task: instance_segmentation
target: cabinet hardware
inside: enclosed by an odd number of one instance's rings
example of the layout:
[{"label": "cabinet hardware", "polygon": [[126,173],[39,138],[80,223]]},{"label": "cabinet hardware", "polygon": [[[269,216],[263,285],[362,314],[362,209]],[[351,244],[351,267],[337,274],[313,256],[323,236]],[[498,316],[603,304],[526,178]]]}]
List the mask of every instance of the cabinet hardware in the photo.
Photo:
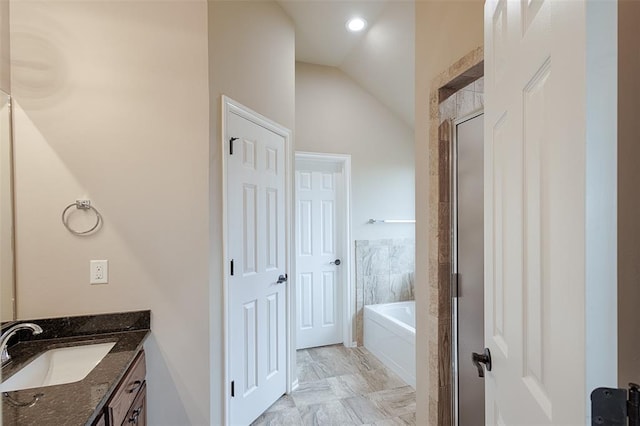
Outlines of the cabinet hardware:
[{"label": "cabinet hardware", "polygon": [[132,416],[128,419],[128,422],[131,423],[138,424],[138,419],[142,409],[142,407],[139,407],[132,412]]},{"label": "cabinet hardware", "polygon": [[137,380],[133,382],[133,385],[131,389],[127,391],[128,393],[132,393],[138,390],[142,384],[142,382],[143,381]]}]

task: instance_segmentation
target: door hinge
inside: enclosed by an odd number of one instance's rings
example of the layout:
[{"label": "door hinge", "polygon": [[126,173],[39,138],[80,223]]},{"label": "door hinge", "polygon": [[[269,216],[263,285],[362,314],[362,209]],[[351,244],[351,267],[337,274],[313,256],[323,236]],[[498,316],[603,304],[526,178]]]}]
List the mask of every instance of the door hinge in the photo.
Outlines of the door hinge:
[{"label": "door hinge", "polygon": [[452,273],[451,278],[451,292],[452,298],[458,298],[459,296],[459,274],[457,273]]},{"label": "door hinge", "polygon": [[234,146],[233,142],[239,138],[233,137],[229,139],[230,149],[230,155],[233,155],[233,146]]},{"label": "door hinge", "polygon": [[611,388],[597,388],[591,394],[591,422],[592,426],[598,425],[619,426],[640,426],[640,388],[637,384],[629,383],[629,389]]},{"label": "door hinge", "polygon": [[231,259],[230,264],[230,275],[233,276],[234,274],[234,259]]},{"label": "door hinge", "polygon": [[231,381],[231,397],[234,397],[235,395],[235,381]]}]

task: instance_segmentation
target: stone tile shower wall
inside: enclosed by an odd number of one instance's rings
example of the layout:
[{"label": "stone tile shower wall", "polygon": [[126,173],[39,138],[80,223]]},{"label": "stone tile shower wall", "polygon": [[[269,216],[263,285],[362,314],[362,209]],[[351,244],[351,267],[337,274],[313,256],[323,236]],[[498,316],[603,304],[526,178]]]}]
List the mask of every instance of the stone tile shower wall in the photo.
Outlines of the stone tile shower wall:
[{"label": "stone tile shower wall", "polygon": [[450,221],[449,154],[451,143],[451,119],[461,118],[483,107],[483,48],[479,47],[458,61],[432,81],[430,94],[429,163],[429,190],[428,225],[429,229],[428,272],[428,284],[427,293],[429,302],[426,327],[429,386],[428,391],[428,426],[452,425],[451,331],[451,301],[450,296],[451,260]]},{"label": "stone tile shower wall", "polygon": [[359,346],[363,344],[363,310],[365,305],[414,300],[415,239],[384,239],[380,240],[355,240],[356,272],[356,340]]},{"label": "stone tile shower wall", "polygon": [[450,413],[452,383],[452,378],[450,366],[452,353],[451,330],[452,325],[450,292],[451,284],[450,280],[452,267],[451,246],[451,227],[450,214],[451,210],[450,187],[450,157],[452,142],[452,120],[464,117],[484,107],[484,78],[482,77],[456,91],[451,88],[452,94],[439,104],[438,151],[438,188],[435,202],[438,210],[437,227],[438,242],[437,247],[437,280],[438,296],[430,298],[429,314],[437,318],[438,335],[437,350],[438,404],[438,414],[439,424],[451,424]]},{"label": "stone tile shower wall", "polygon": [[484,78],[482,77],[451,95],[439,105],[440,115],[440,124],[448,119],[452,119],[461,118],[484,107]]}]

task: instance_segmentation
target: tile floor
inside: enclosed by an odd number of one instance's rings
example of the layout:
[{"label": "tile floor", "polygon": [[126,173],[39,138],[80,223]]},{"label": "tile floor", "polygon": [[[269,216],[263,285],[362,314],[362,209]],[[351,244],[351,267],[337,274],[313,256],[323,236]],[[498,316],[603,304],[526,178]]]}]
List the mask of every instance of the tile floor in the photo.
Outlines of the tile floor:
[{"label": "tile floor", "polygon": [[415,425],[416,398],[414,390],[388,369],[364,348],[346,348],[341,345],[331,346],[301,350],[297,352],[299,387],[289,395],[284,395],[251,425],[254,426],[306,426],[325,425],[338,426],[361,425],[389,426],[402,425]]}]

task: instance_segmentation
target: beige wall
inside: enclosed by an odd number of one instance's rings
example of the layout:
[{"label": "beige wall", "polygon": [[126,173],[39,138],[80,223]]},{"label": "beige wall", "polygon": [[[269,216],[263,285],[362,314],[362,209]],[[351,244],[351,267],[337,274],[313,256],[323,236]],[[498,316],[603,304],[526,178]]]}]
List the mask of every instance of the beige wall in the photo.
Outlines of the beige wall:
[{"label": "beige wall", "polygon": [[[13,265],[13,213],[12,206],[13,194],[11,188],[11,159],[10,110],[8,100],[4,94],[0,94],[0,210],[0,233],[2,237],[0,244],[0,318],[4,321],[13,319],[14,274]],[[0,91],[10,94],[10,70],[9,59],[10,55],[9,10],[9,1],[0,1]]]},{"label": "beige wall", "polygon": [[414,219],[414,183],[413,130],[386,107],[338,68],[301,63],[296,63],[296,133],[295,150],[301,151],[348,154],[352,155],[352,236],[354,240],[392,238],[414,238],[414,228],[413,224],[379,225],[366,224],[370,218],[383,219]]},{"label": "beige wall", "polygon": [[640,183],[640,170],[636,162],[640,156],[640,123],[637,118],[640,107],[640,50],[637,42],[640,36],[638,25],[640,21],[640,3],[635,1],[619,1],[618,6],[618,196],[618,347],[619,386],[627,386],[629,382],[640,382],[640,340],[637,335],[638,313],[638,304],[640,300],[640,221],[640,199],[637,194]]},{"label": "beige wall", "polygon": [[[143,309],[151,309],[153,333],[145,345],[147,352],[149,421],[150,425],[209,424],[209,343],[208,196],[209,117],[206,2],[59,1],[31,2],[12,2],[12,87],[16,102],[16,156],[18,311],[20,319]],[[91,237],[75,237],[64,228],[59,217],[65,206],[82,197],[90,198],[103,215],[104,227]],[[89,259],[109,259],[109,285],[88,285]]]},{"label": "beige wall", "polygon": [[[416,1],[416,114],[415,137],[416,185],[416,276],[417,326],[417,354],[421,356],[427,353],[428,337],[421,326],[427,323],[429,301],[427,297],[428,281],[427,261],[429,232],[428,227],[428,201],[429,179],[428,171],[429,91],[431,82],[437,75],[445,70],[457,60],[477,47],[483,44],[483,2],[479,0],[469,1],[425,1]],[[417,367],[417,424],[428,424],[428,409],[435,410],[437,407],[429,407],[429,390],[428,364],[418,362]]]},{"label": "beige wall", "polygon": [[[211,2],[208,10],[206,2],[20,2],[13,11],[13,80],[17,104],[17,170],[19,317],[26,318],[151,308],[153,334],[146,346],[148,358],[150,425],[220,424],[222,420],[222,397],[221,196],[221,172],[219,152],[219,103],[222,92],[293,130],[294,124],[294,27],[279,6],[271,2]],[[60,222],[61,209],[79,197],[90,197],[105,219],[104,229],[90,238],[77,238],[66,231]],[[110,284],[100,286],[88,285],[89,259],[109,259]]]},{"label": "beige wall", "polygon": [[211,187],[210,207],[211,233],[210,271],[211,275],[211,332],[212,364],[211,371],[213,387],[211,391],[212,424],[220,424],[224,399],[222,378],[223,374],[222,353],[223,346],[222,309],[222,253],[221,202],[222,192],[220,122],[220,96],[224,94],[292,130],[295,125],[295,37],[293,23],[275,2],[232,2],[210,1],[209,6],[209,30],[211,149],[210,183]]},{"label": "beige wall", "polygon": [[0,92],[0,236],[0,291],[0,320],[7,321],[14,319],[14,264],[13,241],[13,202],[12,179],[12,150],[10,124],[10,108],[8,95]]},{"label": "beige wall", "polygon": [[382,99],[407,124],[413,128],[415,120],[414,99],[415,65],[414,61],[415,47],[415,1],[387,1],[382,11],[375,19],[372,26],[365,32],[354,47],[338,66],[378,99]]},{"label": "beige wall", "polygon": [[10,66],[9,62],[10,54],[10,47],[9,18],[10,4],[8,0],[2,0],[0,3],[0,90],[9,93],[11,92],[10,87]]}]

